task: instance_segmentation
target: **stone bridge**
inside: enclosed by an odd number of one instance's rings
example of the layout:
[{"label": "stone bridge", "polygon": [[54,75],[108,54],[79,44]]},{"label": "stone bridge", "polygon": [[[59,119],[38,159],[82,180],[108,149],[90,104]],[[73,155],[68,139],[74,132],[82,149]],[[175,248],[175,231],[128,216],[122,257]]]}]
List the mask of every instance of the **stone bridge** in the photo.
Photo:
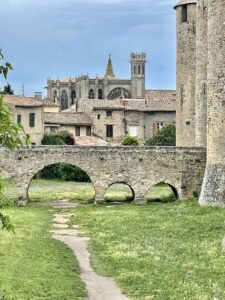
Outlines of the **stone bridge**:
[{"label": "stone bridge", "polygon": [[93,184],[96,194],[95,198],[96,202],[103,202],[105,192],[109,186],[115,183],[125,183],[130,186],[134,193],[136,203],[145,203],[145,198],[148,190],[157,183],[164,182],[171,186],[176,196],[181,199],[185,199],[193,197],[193,193],[199,193],[204,175],[206,160],[206,151],[202,148],[153,147],[87,147],[65,146],[43,146],[30,149],[21,149],[17,151],[10,151],[0,148],[0,168],[8,172],[17,186],[19,193],[19,200],[26,203],[28,200],[28,191],[30,183],[35,175],[46,166],[62,162],[70,164],[78,167],[85,171],[89,176]]}]

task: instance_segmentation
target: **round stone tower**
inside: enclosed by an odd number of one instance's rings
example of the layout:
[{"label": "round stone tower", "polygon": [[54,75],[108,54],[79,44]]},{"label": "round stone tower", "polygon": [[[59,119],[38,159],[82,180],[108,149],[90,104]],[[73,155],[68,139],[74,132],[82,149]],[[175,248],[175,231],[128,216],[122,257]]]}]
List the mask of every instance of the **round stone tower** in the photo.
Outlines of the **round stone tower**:
[{"label": "round stone tower", "polygon": [[200,203],[204,205],[225,206],[225,0],[208,0],[208,53],[207,92],[208,104],[207,108],[208,112],[207,119],[208,124],[207,133],[207,162],[206,171],[200,198]]},{"label": "round stone tower", "polygon": [[146,58],[146,54],[144,53],[131,53],[131,62],[130,60],[131,66],[131,76],[132,94],[132,98],[135,99],[144,99],[145,97],[145,72]]},{"label": "round stone tower", "polygon": [[176,123],[177,129],[177,146],[186,147],[195,146],[195,96],[196,74],[196,1],[190,0],[181,0],[175,7],[177,14],[177,104],[176,109],[177,119]]},{"label": "round stone tower", "polygon": [[195,106],[196,110],[196,131],[195,129],[196,146],[201,147],[206,147],[207,125],[206,127],[207,121],[207,56],[208,52],[207,50],[208,46],[207,45],[208,11],[208,0],[198,0],[197,7],[197,16],[196,25],[197,29],[196,34],[196,102]]}]

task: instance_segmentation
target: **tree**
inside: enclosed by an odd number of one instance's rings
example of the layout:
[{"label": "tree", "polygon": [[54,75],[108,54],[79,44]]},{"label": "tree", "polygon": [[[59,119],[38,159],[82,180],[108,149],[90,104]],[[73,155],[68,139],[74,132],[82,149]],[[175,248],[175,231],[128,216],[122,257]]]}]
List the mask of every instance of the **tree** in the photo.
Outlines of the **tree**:
[{"label": "tree", "polygon": [[[4,96],[0,95],[0,146],[6,147],[7,148],[11,150],[21,147],[23,143],[23,141],[28,145],[30,145],[30,140],[29,135],[26,135],[23,128],[20,124],[14,124],[11,120],[11,115],[9,110],[7,106],[3,101],[3,97]],[[14,231],[14,227],[11,223],[9,217],[4,215],[0,212],[0,221],[2,224],[2,228],[8,230]],[[4,77],[7,78],[8,71],[13,69],[10,63],[5,63],[4,65],[0,65],[0,74],[3,74]],[[3,185],[0,179],[0,198],[2,195],[2,193]],[[0,48],[0,60],[4,59],[3,58],[2,50]],[[22,138],[19,137],[19,134],[21,134]]]},{"label": "tree", "polygon": [[10,84],[8,82],[7,85],[4,86],[3,90],[3,94],[14,95],[14,92]]},{"label": "tree", "polygon": [[176,146],[176,129],[175,125],[171,124],[166,127],[165,127],[158,131],[157,132],[153,137],[148,139],[145,143],[146,146]]}]

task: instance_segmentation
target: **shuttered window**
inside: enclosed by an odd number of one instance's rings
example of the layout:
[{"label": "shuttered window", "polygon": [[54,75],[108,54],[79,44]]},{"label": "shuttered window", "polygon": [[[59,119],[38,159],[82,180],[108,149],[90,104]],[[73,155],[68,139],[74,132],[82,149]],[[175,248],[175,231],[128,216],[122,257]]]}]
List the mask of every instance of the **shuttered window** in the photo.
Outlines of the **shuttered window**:
[{"label": "shuttered window", "polygon": [[35,113],[30,113],[29,118],[29,123],[30,127],[33,127],[31,128],[35,127]]},{"label": "shuttered window", "polygon": [[86,126],[86,136],[91,136],[91,126]]},{"label": "shuttered window", "polygon": [[80,136],[80,128],[81,127],[77,126],[75,128],[75,136]]}]

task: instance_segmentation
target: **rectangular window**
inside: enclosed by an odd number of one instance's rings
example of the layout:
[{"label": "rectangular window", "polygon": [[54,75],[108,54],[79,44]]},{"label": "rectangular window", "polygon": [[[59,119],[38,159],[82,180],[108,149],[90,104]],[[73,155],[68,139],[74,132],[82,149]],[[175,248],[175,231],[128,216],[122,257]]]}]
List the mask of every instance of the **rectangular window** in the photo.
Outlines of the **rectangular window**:
[{"label": "rectangular window", "polygon": [[108,117],[112,117],[112,110],[111,112],[110,110],[106,112],[106,116]]},{"label": "rectangular window", "polygon": [[31,128],[35,127],[35,113],[30,113],[29,118],[29,123],[30,127],[33,127]]},{"label": "rectangular window", "polygon": [[137,135],[137,126],[129,126],[129,136],[134,137],[138,136]]},{"label": "rectangular window", "polygon": [[187,5],[183,5],[182,8],[182,23],[187,22],[188,16],[187,9]]},{"label": "rectangular window", "polygon": [[75,129],[75,136],[80,136],[80,126],[76,126]]},{"label": "rectangular window", "polygon": [[91,126],[86,126],[86,136],[91,136]]},{"label": "rectangular window", "polygon": [[113,137],[113,125],[106,125],[106,137],[110,137],[109,138]]},{"label": "rectangular window", "polygon": [[18,114],[17,117],[17,124],[21,124],[22,119],[21,114]]}]

